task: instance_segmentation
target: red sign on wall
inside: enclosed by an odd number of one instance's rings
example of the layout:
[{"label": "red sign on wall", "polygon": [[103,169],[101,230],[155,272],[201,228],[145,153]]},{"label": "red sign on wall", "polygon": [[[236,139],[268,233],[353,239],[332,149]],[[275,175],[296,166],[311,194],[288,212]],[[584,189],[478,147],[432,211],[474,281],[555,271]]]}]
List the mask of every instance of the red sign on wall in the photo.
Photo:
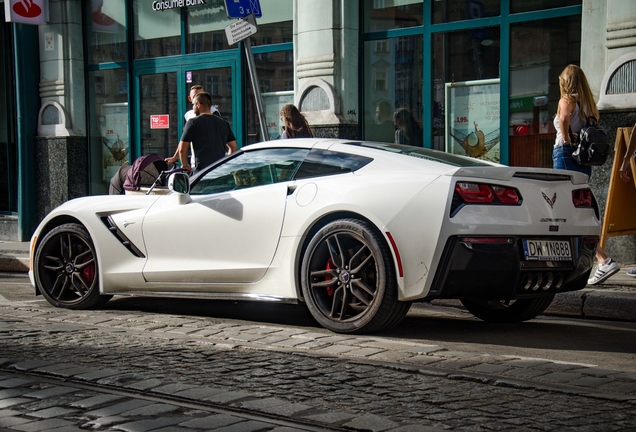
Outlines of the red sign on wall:
[{"label": "red sign on wall", "polygon": [[150,118],[150,128],[153,129],[168,129],[169,127],[169,115],[165,114],[167,115],[151,115]]},{"label": "red sign on wall", "polygon": [[48,20],[48,0],[4,0],[5,14],[5,18],[7,22],[13,22],[40,25],[45,24]]}]

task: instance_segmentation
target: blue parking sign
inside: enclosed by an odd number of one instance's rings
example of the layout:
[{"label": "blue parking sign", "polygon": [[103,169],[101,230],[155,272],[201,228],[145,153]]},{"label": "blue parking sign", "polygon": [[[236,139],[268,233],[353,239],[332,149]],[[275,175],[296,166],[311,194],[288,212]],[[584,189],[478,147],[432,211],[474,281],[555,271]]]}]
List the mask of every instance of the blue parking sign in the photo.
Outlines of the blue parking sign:
[{"label": "blue parking sign", "polygon": [[262,12],[259,0],[225,0],[226,10],[228,17],[233,18],[242,18],[252,14],[258,18],[262,17]]}]

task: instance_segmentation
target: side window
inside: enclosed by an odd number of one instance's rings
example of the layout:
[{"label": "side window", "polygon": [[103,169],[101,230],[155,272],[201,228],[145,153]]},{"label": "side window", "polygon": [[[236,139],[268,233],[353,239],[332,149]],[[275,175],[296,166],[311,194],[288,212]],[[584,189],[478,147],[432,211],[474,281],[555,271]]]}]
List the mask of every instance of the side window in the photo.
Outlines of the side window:
[{"label": "side window", "polygon": [[291,180],[299,167],[309,152],[309,149],[300,149],[287,148],[283,149],[266,149],[243,152],[210,170],[192,184],[190,195],[212,194],[265,185]]},{"label": "side window", "polygon": [[368,164],[372,159],[367,157],[324,150],[312,150],[307,156],[296,172],[294,178],[298,179],[325,176],[353,172]]}]

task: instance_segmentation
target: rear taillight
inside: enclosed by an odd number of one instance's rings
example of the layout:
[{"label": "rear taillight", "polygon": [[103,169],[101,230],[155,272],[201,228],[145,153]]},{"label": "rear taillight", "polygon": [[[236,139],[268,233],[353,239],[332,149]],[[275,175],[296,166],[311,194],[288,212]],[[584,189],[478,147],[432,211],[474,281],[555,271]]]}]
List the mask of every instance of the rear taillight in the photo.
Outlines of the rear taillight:
[{"label": "rear taillight", "polygon": [[509,204],[516,205],[519,201],[519,195],[517,190],[513,188],[507,188],[499,186],[491,186],[496,195],[503,204]]},{"label": "rear taillight", "polygon": [[455,191],[451,208],[451,218],[465,205],[474,204],[501,205],[520,205],[522,198],[518,190],[514,188],[507,187],[482,183],[468,182],[457,182],[455,186]]},{"label": "rear taillight", "polygon": [[592,208],[594,202],[592,193],[590,189],[580,189],[572,191],[572,202],[576,208]]},{"label": "rear taillight", "polygon": [[492,190],[488,185],[482,184],[463,182],[457,182],[455,189],[464,200],[465,202],[470,203],[489,203],[493,201],[494,197]]},{"label": "rear taillight", "polygon": [[519,193],[516,189],[480,183],[464,182],[458,182],[455,187],[456,191],[465,203],[482,203],[505,204],[517,205],[520,199]]}]

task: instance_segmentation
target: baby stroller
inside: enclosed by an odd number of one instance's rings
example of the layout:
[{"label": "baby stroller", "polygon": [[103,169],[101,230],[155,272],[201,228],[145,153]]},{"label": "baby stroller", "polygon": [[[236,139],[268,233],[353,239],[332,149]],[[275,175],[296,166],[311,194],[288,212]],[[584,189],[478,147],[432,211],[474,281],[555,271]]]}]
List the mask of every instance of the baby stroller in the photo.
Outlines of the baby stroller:
[{"label": "baby stroller", "polygon": [[[165,176],[160,176],[160,174],[168,169],[167,163],[158,154],[150,154],[136,159],[132,165],[128,165],[122,166],[110,180],[109,194],[114,195],[120,195],[129,192],[139,192],[142,187],[158,187],[164,186]],[[160,184],[155,184],[158,179]]]}]

